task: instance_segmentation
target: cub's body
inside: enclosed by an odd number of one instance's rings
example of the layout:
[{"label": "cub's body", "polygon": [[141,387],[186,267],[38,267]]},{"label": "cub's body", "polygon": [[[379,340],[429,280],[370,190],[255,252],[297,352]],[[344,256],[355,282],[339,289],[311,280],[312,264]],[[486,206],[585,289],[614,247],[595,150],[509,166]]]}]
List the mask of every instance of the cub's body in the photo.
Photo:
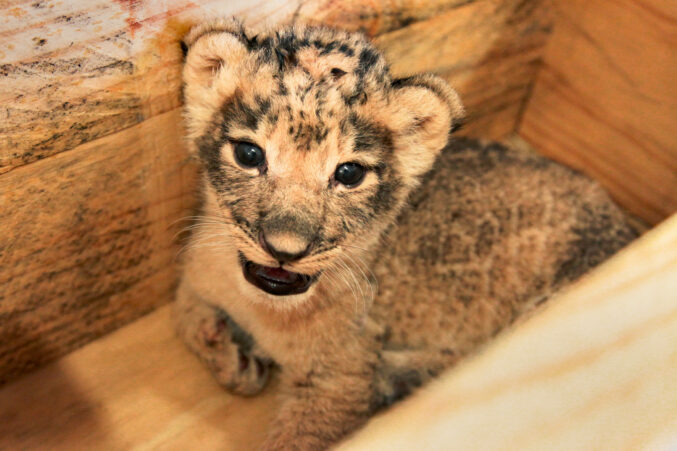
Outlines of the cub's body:
[{"label": "cub's body", "polygon": [[521,315],[543,302],[552,294],[613,254],[635,237],[635,232],[627,225],[623,213],[613,204],[596,182],[536,155],[525,154],[494,143],[452,138],[419,189],[412,194],[410,201],[374,257],[372,269],[379,283],[378,295],[369,315],[387,329],[384,350],[422,350],[420,366],[411,368],[436,373],[490,338]]},{"label": "cub's body", "polygon": [[[185,257],[183,279],[176,298],[180,334],[227,389],[250,396],[263,389],[272,368],[280,368],[282,404],[264,448],[322,449],[361,425],[372,413],[398,399],[454,363],[562,287],[618,250],[635,236],[622,214],[597,185],[581,175],[536,156],[527,155],[490,143],[447,137],[463,110],[455,94],[441,80],[426,76],[392,81],[379,54],[359,35],[312,28],[289,29],[253,38],[230,24],[219,23],[195,29],[187,39],[189,49],[186,65],[186,114],[189,142],[204,164],[203,207]],[[338,169],[347,162],[364,170],[359,183],[341,185]],[[236,159],[243,140],[249,152],[265,153],[265,161]],[[284,296],[266,274],[290,281]]]}]

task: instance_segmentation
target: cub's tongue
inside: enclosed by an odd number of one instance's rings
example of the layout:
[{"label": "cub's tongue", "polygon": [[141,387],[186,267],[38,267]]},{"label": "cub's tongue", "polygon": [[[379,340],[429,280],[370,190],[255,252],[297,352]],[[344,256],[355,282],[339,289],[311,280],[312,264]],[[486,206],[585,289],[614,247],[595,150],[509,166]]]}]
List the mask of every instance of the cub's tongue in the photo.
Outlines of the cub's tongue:
[{"label": "cub's tongue", "polygon": [[272,267],[260,266],[257,271],[258,275],[265,278],[276,282],[285,283],[293,283],[299,279],[299,274],[290,272],[278,267]]}]

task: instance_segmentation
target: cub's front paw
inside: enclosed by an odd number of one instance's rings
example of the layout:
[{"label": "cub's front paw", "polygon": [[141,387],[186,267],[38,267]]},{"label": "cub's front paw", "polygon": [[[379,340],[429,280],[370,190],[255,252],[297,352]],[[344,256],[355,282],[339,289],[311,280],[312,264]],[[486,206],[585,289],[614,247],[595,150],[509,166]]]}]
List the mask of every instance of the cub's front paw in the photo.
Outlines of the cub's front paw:
[{"label": "cub's front paw", "polygon": [[211,372],[218,383],[228,390],[236,394],[244,396],[250,396],[258,394],[265,386],[270,376],[273,362],[256,351],[256,346],[251,336],[237,325],[226,313],[207,306],[184,311],[179,323],[179,332],[190,348],[205,364]]},{"label": "cub's front paw", "polygon": [[244,349],[244,347],[235,344],[227,348],[225,352],[214,357],[208,365],[217,381],[221,385],[231,392],[243,396],[252,396],[257,394],[263,390],[269,379],[273,364],[271,360],[254,354],[251,349]]}]

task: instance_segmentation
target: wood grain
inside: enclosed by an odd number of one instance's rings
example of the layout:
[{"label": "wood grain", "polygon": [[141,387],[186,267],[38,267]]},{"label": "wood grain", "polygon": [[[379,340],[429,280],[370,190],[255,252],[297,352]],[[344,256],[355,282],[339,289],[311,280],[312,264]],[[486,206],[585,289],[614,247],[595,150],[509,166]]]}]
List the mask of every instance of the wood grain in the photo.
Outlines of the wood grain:
[{"label": "wood grain", "polygon": [[338,450],[485,449],[520,450],[674,449],[677,439],[677,246],[677,216],[673,216],[583,279],[568,291],[546,304],[546,308],[512,330],[500,336],[478,356],[462,364],[413,398],[374,420]]},{"label": "wood grain", "polygon": [[550,0],[514,1],[494,1],[467,4],[426,20],[378,37],[375,42],[384,51],[394,73],[399,76],[423,72],[431,72],[442,76],[459,91],[467,110],[467,127],[464,134],[497,139],[503,138],[515,131],[520,114],[540,66],[540,59],[550,33],[552,21]]},{"label": "wood grain", "polygon": [[75,449],[100,450],[237,450],[256,449],[276,408],[275,384],[256,398],[241,398],[230,396],[218,386],[207,372],[174,335],[168,307],[164,307],[138,321],[0,390],[0,450],[58,450],[69,451]]},{"label": "wood grain", "polygon": [[204,17],[235,14],[254,23],[264,18],[274,23],[291,16],[300,2],[285,2],[281,0],[225,2],[214,0],[197,3],[186,0],[171,0],[160,2],[136,0],[105,0],[62,2],[47,0],[0,3],[0,15],[4,20],[0,28],[2,43],[0,50],[0,100],[7,109],[0,111],[0,173],[124,129],[179,106],[181,54],[178,41],[192,23]]},{"label": "wood grain", "polygon": [[[540,20],[543,0],[524,3],[516,0],[446,0],[382,2],[336,1],[329,0],[295,1],[270,0],[257,2],[208,0],[198,4],[187,0],[170,0],[161,2],[104,0],[67,2],[41,0],[0,3],[0,15],[4,20],[0,28],[0,100],[6,107],[0,113],[0,173],[124,129],[179,106],[180,60],[179,39],[192,23],[210,17],[235,15],[255,30],[267,25],[293,21],[317,23],[364,31],[372,36],[427,20],[428,25],[408,26],[406,31],[380,41],[395,65],[442,72],[463,65],[467,79],[474,69],[467,66],[468,60],[491,59],[507,50],[516,51],[545,39]],[[525,86],[531,84],[533,73],[523,77],[513,76],[511,82]],[[498,39],[503,43],[501,47],[491,47]],[[410,44],[401,45],[403,35]],[[417,63],[422,57],[427,64]]]},{"label": "wood grain", "polygon": [[674,140],[677,120],[677,2],[669,0],[616,0],[608,2],[573,1],[559,2],[556,28],[544,58],[544,64],[519,131],[524,138],[546,155],[582,170],[600,180],[618,201],[633,213],[654,224],[677,211],[677,147]]},{"label": "wood grain", "polygon": [[188,213],[192,200],[194,168],[187,164],[181,141],[178,110],[155,117],[123,132],[80,146],[72,151],[15,170],[0,177],[0,361],[0,384],[106,333],[172,299],[175,278],[174,260],[177,250],[173,244],[171,223]]}]

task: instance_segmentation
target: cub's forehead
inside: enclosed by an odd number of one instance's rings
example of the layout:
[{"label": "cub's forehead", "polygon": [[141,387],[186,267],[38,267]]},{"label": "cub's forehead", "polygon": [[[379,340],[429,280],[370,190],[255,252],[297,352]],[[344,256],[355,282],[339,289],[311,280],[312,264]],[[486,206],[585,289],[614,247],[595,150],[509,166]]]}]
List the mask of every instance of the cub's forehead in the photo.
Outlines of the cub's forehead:
[{"label": "cub's forehead", "polygon": [[250,36],[244,29],[216,25],[196,30],[190,39],[194,42],[205,36],[224,35],[236,36],[246,50],[233,52],[233,48],[225,39],[220,46],[217,39],[213,47],[227,66],[236,66],[238,74],[228,78],[227,83],[239,85],[241,91],[256,91],[259,95],[275,93],[285,95],[301,89],[338,89],[345,103],[349,106],[357,102],[364,102],[365,94],[387,91],[390,86],[391,78],[383,56],[361,33],[348,32],[320,27],[294,26]]},{"label": "cub's forehead", "polygon": [[388,77],[387,67],[383,58],[379,51],[360,33],[352,33],[320,27],[289,27],[270,34],[259,35],[248,38],[248,45],[251,50],[260,52],[265,61],[278,67],[279,71],[283,72],[287,69],[298,67],[306,71],[316,79],[320,79],[331,75],[336,76],[341,73],[336,71],[332,74],[331,69],[337,69],[347,72],[355,72],[361,76],[371,75],[375,78],[385,82]]},{"label": "cub's forehead", "polygon": [[384,131],[368,122],[364,116],[368,110],[378,110],[384,103],[392,83],[384,57],[360,34],[322,28],[304,28],[292,27],[269,34],[250,36],[241,31],[240,38],[245,44],[249,54],[241,63],[236,80],[229,77],[228,82],[238,85],[233,95],[225,99],[220,109],[220,117],[229,133],[237,138],[245,138],[252,132],[262,136],[269,136],[274,132],[279,139],[294,143],[296,149],[318,149],[323,143],[335,141],[348,134],[363,136],[368,130],[370,139],[360,140],[375,145],[388,140]]}]

